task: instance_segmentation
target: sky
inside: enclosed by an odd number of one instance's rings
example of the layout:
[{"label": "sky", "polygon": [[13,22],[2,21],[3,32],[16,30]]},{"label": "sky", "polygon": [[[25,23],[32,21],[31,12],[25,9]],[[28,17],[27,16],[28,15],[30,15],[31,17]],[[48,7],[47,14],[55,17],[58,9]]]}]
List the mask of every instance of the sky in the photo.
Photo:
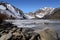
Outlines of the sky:
[{"label": "sky", "polygon": [[4,1],[9,3],[20,9],[25,13],[32,12],[44,7],[50,7],[55,8],[60,7],[60,0],[0,0],[0,1]]}]

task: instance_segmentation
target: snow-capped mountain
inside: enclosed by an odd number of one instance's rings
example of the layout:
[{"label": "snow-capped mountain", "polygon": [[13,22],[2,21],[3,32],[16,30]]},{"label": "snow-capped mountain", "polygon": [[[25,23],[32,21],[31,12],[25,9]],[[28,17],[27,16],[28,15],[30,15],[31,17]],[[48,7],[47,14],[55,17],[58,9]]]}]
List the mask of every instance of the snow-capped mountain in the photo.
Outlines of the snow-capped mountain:
[{"label": "snow-capped mountain", "polygon": [[27,14],[25,14],[22,12],[23,11],[10,4],[6,2],[0,2],[0,19],[48,19],[52,18],[50,19],[58,18],[56,19],[60,18],[60,8],[55,8],[47,7],[41,8],[37,10],[34,12],[30,12]]},{"label": "snow-capped mountain", "polygon": [[[28,13],[28,17],[30,17],[30,19],[34,19],[38,18],[36,19],[42,18],[46,15],[50,15],[53,11],[55,8],[45,7],[43,8],[41,8],[33,13],[31,12],[32,13]],[[32,15],[33,15],[33,16],[32,17]]]},{"label": "snow-capped mountain", "polygon": [[2,14],[6,15],[10,18],[12,18],[12,17],[16,19],[25,19],[25,16],[23,12],[14,6],[6,2],[0,2],[0,14]]},{"label": "snow-capped mountain", "polygon": [[45,19],[60,19],[60,8],[55,8],[50,15],[46,15],[42,18]]},{"label": "snow-capped mountain", "polygon": [[35,14],[35,15],[37,18],[41,18],[45,16],[46,15],[50,15],[51,13],[52,11],[53,13],[54,8],[44,7],[45,8],[41,8],[41,9],[36,11]]}]

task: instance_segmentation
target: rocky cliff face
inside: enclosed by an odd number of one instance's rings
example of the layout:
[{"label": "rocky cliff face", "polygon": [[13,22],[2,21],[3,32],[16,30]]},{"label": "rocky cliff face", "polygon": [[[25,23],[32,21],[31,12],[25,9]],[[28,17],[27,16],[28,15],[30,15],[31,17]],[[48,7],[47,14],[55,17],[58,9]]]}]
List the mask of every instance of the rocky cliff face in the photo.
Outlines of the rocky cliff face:
[{"label": "rocky cliff face", "polygon": [[3,14],[8,16],[8,19],[25,19],[25,16],[23,12],[14,6],[6,2],[0,2],[0,14]]}]

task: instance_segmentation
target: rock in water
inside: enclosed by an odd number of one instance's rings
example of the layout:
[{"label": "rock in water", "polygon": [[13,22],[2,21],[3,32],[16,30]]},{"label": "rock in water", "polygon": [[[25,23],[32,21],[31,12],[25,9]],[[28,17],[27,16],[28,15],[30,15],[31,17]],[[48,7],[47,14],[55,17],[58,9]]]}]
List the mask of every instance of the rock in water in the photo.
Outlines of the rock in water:
[{"label": "rock in water", "polygon": [[58,40],[58,36],[56,32],[55,30],[54,32],[54,30],[50,28],[45,28],[47,29],[43,29],[43,30],[39,32],[41,39],[42,40]]}]

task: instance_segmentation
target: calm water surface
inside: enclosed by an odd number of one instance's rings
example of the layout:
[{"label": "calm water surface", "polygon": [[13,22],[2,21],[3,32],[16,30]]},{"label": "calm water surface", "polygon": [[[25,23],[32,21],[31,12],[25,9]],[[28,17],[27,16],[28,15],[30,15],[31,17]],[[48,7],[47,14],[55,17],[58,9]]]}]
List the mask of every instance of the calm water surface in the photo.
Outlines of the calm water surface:
[{"label": "calm water surface", "polygon": [[25,28],[23,27],[27,28],[25,27],[36,29],[34,30],[42,29],[46,27],[49,27],[54,28],[58,33],[60,37],[60,20],[7,20],[5,21],[11,22],[16,25],[20,28],[20,27]]}]

